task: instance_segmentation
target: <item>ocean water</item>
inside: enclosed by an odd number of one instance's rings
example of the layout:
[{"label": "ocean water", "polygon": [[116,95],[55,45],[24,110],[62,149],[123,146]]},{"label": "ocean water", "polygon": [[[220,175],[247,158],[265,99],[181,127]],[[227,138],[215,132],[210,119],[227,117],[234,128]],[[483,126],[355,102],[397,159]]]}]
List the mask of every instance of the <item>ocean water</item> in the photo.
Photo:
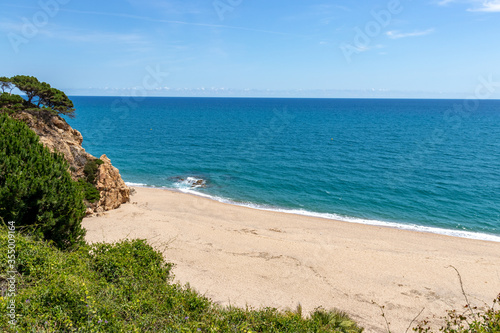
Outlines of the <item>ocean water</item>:
[{"label": "ocean water", "polygon": [[353,222],[396,227],[500,242],[500,101],[344,99],[164,98],[101,97],[72,97],[77,110],[77,117],[67,121],[83,134],[83,147],[96,157],[106,153],[128,184],[175,189],[209,197],[221,201],[258,208],[337,219]]}]

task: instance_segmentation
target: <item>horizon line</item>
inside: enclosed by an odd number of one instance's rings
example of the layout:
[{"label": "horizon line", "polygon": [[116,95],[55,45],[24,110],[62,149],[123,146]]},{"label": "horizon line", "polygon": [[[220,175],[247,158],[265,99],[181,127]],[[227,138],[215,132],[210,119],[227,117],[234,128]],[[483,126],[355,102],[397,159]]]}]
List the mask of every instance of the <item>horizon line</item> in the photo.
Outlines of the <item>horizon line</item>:
[{"label": "horizon line", "polygon": [[[284,96],[147,96],[117,95],[85,95],[69,94],[68,97],[93,97],[116,98],[135,98],[139,99],[152,98],[214,98],[241,99],[364,99],[368,100],[372,99],[387,100],[465,100],[468,98],[430,97],[316,97]],[[500,97],[498,98],[475,98],[475,100],[488,101],[500,101]]]}]

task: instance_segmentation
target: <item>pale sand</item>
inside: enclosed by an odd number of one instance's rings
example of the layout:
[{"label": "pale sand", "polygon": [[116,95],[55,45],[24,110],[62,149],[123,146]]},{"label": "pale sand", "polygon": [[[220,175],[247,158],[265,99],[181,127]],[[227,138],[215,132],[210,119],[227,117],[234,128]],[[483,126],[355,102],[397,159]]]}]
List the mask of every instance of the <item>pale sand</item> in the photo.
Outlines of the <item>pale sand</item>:
[{"label": "pale sand", "polygon": [[132,202],[100,217],[86,218],[83,224],[87,231],[87,240],[91,242],[112,242],[127,238],[143,238],[162,251],[168,261],[175,263],[174,273],[177,280],[194,288],[220,304],[258,307],[265,306],[295,309],[300,302],[305,311],[310,311],[319,306],[344,310],[366,328],[366,332],[386,332],[386,325],[378,305],[382,305],[393,332],[404,332],[414,317],[425,307],[419,319],[444,315],[447,310],[465,305],[458,276],[451,264],[461,272],[464,288],[471,302],[477,305],[490,304],[500,291],[500,243],[472,240],[329,220],[260,210],[225,204],[197,196],[157,189],[135,188],[137,192],[132,198]]}]

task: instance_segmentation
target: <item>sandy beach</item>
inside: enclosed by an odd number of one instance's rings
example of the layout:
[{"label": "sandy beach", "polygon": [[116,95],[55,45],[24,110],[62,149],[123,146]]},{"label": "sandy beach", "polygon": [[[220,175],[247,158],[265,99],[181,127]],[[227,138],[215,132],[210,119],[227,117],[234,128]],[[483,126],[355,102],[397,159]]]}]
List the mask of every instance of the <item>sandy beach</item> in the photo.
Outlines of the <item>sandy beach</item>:
[{"label": "sandy beach", "polygon": [[323,219],[254,209],[226,204],[193,195],[158,189],[136,188],[131,202],[101,216],[85,218],[83,224],[87,231],[86,239],[91,242],[113,242],[126,238],[144,238],[164,253],[166,259],[174,264],[175,279],[183,284],[188,283],[194,288],[220,304],[259,307],[265,306],[295,309],[300,302],[305,311],[310,311],[317,307],[341,309],[349,314],[370,332],[387,332],[385,320],[381,315],[381,305],[393,332],[404,332],[412,320],[424,309],[419,319],[427,318],[436,323],[447,310],[463,308],[465,301],[457,273],[451,266],[460,272],[464,288],[471,303],[480,307],[491,304],[500,291],[500,243],[473,240]]}]

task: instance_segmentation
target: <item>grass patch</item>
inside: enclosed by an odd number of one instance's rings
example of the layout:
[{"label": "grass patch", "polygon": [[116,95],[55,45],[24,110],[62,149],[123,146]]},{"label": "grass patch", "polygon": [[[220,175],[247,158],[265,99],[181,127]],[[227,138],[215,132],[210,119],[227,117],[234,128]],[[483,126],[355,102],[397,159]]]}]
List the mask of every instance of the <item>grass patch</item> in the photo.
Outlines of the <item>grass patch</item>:
[{"label": "grass patch", "polygon": [[[36,241],[24,236],[16,235],[17,267],[17,282],[16,311],[18,323],[15,329],[8,324],[7,310],[8,298],[0,299],[0,331],[5,332],[71,332],[324,332],[363,332],[360,328],[344,314],[336,311],[318,310],[306,319],[299,311],[281,312],[271,307],[259,310],[221,307],[191,289],[172,282],[172,264],[165,262],[162,254],[156,251],[143,240],[127,240],[114,244],[86,244],[71,252],[61,251],[41,241]],[[6,227],[0,229],[0,248],[7,249],[8,237]],[[0,271],[7,272],[7,251],[1,251],[0,256]],[[0,286],[4,292],[7,284],[6,275],[1,273]]]}]

